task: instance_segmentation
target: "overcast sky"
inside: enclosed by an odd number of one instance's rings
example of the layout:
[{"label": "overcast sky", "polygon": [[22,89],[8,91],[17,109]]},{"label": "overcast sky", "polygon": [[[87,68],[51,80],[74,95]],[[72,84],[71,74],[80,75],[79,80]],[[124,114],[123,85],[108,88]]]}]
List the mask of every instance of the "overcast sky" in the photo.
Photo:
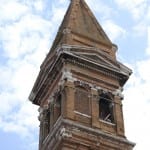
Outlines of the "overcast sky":
[{"label": "overcast sky", "polygon": [[[38,150],[38,141],[39,123],[37,117],[38,116],[37,109],[39,108],[28,101],[28,97],[38,73],[40,65],[48,52],[54,39],[58,28],[62,20],[68,6],[70,0],[0,0],[0,149],[5,150]],[[150,146],[150,64],[150,0],[85,0],[108,35],[113,42],[118,45],[119,49],[118,48],[117,58],[132,69],[133,73],[126,85],[124,89],[124,113],[126,132],[126,137],[137,144],[134,150],[147,150]]]}]

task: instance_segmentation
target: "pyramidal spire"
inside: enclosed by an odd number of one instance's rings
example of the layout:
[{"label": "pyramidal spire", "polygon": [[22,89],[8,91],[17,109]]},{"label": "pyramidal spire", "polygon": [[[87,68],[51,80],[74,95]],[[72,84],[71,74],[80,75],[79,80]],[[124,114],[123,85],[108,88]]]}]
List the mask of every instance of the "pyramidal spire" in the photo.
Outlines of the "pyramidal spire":
[{"label": "pyramidal spire", "polygon": [[61,44],[72,45],[85,46],[98,48],[101,49],[101,47],[108,47],[108,49],[111,49],[113,44],[112,43],[98,22],[90,9],[87,5],[84,0],[71,0],[69,7],[60,26],[57,34],[51,49],[51,53],[52,52],[56,49],[57,46],[63,45]]}]

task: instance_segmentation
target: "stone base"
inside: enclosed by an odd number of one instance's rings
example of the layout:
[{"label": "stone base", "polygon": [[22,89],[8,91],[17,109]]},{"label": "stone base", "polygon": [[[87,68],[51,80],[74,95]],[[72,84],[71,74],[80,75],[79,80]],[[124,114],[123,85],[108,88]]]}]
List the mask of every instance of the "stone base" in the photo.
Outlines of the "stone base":
[{"label": "stone base", "polygon": [[69,120],[65,119],[59,118],[54,127],[44,141],[40,150],[132,150],[135,144],[129,141],[125,138],[112,135],[105,133],[100,130],[87,127],[81,125]]}]

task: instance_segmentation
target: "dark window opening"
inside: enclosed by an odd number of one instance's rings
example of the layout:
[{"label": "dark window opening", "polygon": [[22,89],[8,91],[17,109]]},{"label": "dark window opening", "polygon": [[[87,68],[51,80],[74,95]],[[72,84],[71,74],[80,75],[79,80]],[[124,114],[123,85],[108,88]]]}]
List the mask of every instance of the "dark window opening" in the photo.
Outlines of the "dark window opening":
[{"label": "dark window opening", "polygon": [[106,94],[102,93],[100,96],[99,107],[99,118],[105,121],[109,122],[114,123],[114,119],[113,108],[114,105],[111,98]]}]

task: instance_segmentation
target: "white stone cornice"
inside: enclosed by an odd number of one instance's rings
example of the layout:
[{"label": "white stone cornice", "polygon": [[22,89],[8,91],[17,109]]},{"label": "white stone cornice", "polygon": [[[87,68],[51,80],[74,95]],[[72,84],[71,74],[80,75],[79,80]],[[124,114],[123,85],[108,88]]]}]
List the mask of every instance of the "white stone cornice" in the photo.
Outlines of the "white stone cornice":
[{"label": "white stone cornice", "polygon": [[62,136],[64,138],[68,138],[72,137],[72,134],[68,132],[70,131],[67,131],[65,127],[63,127],[60,132],[60,136]]},{"label": "white stone cornice", "polygon": [[62,77],[59,83],[59,86],[62,86],[66,80],[72,82],[76,81],[77,79],[73,77],[71,71],[70,70],[65,68],[66,69],[63,69],[62,73]]},{"label": "white stone cornice", "polygon": [[117,90],[113,92],[113,95],[118,96],[122,99],[124,98],[124,95],[122,93],[122,89],[118,88],[120,89],[115,89]]}]

